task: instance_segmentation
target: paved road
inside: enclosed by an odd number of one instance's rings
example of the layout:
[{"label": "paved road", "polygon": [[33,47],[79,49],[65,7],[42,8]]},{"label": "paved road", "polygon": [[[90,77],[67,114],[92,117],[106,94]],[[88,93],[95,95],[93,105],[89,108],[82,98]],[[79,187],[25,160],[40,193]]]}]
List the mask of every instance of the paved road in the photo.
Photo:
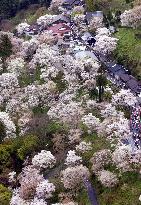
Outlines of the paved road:
[{"label": "paved road", "polygon": [[96,193],[91,183],[88,179],[84,177],[83,179],[84,185],[87,191],[89,198],[90,201],[92,205],[99,205],[97,199]]}]

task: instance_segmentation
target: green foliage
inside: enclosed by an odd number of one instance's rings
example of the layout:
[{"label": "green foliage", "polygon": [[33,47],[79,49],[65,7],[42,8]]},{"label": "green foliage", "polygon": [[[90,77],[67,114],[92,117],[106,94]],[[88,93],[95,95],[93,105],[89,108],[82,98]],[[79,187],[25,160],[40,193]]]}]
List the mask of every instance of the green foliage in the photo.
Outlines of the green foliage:
[{"label": "green foliage", "polygon": [[21,160],[25,160],[23,159],[27,158],[25,157],[30,155],[38,149],[39,145],[39,138],[36,136],[27,136],[26,138],[22,139],[21,145],[17,150],[17,155]]},{"label": "green foliage", "polygon": [[89,93],[90,99],[97,100],[98,96],[98,90],[94,88],[95,89],[90,90]]},{"label": "green foliage", "polygon": [[89,163],[90,158],[92,157],[94,153],[100,150],[105,149],[111,149],[109,142],[107,141],[106,140],[104,137],[97,136],[97,134],[95,133],[91,134],[84,135],[83,140],[87,142],[91,142],[92,144],[92,150],[89,151],[83,154],[83,158],[84,162],[88,165],[87,166],[91,165]]},{"label": "green foliage", "polygon": [[41,106],[37,106],[39,107],[34,107],[32,110],[34,114],[35,115],[40,114],[47,113],[49,109],[49,107],[42,108],[44,107]]},{"label": "green foliage", "polygon": [[40,142],[38,137],[37,136],[27,135],[29,136],[22,137],[18,137],[12,140],[5,142],[4,141],[1,145],[0,143],[0,169],[1,171],[5,169],[6,167],[9,168],[19,164],[19,166],[26,157],[26,156],[30,156],[32,154],[40,148],[41,142]]},{"label": "green foliage", "polygon": [[0,15],[2,18],[7,17],[13,16],[16,12],[19,1],[20,0],[9,0],[11,1],[7,0],[0,0]]},{"label": "green foliage", "polygon": [[116,187],[111,189],[105,188],[103,189],[102,193],[99,194],[99,201],[101,205],[124,205],[140,205],[139,197],[140,195],[141,186],[139,174],[131,172],[128,172],[121,175],[123,176],[120,179],[119,185]]},{"label": "green foliage", "polygon": [[112,96],[111,92],[107,91],[105,93],[104,91],[104,96],[103,96],[105,101],[106,101],[110,102],[112,98]]},{"label": "green foliage", "polygon": [[104,93],[104,86],[108,85],[107,84],[107,79],[105,75],[101,73],[101,74],[96,77],[96,83],[99,89],[98,96],[99,94],[99,102],[102,102]]},{"label": "green foliage", "polygon": [[85,205],[91,205],[90,201],[89,200],[88,195],[85,189],[81,189],[81,191],[79,191],[77,198],[77,200],[78,204]]},{"label": "green foliage", "polygon": [[88,0],[88,4],[89,6],[93,5],[92,9],[93,7],[96,10],[101,10],[103,11],[105,15],[107,15],[109,11],[115,12],[120,10],[121,11],[125,11],[123,10],[127,9],[131,7],[130,1],[128,4],[127,0],[94,0],[92,5],[90,0],[89,2]]},{"label": "green foliage", "polygon": [[59,72],[59,73],[53,80],[56,84],[57,88],[59,92],[60,93],[64,91],[65,89],[66,91],[67,85],[67,84],[65,80],[63,80],[63,73]]},{"label": "green foliage", "polygon": [[30,85],[32,81],[31,80],[31,76],[29,74],[25,73],[23,73],[19,78],[19,83],[21,87],[24,87]]},{"label": "green foliage", "polygon": [[3,62],[5,61],[7,57],[9,57],[12,53],[12,44],[8,36],[9,35],[2,35],[0,41],[0,57],[2,58]]},{"label": "green foliage", "polygon": [[8,145],[0,144],[0,170],[3,170],[4,167],[7,167],[11,165],[11,159],[12,161],[11,154],[13,150],[11,145]]},{"label": "green foliage", "polygon": [[1,184],[0,185],[0,204],[3,205],[9,205],[10,204],[10,200],[12,195],[8,188],[4,186]]},{"label": "green foliage", "polygon": [[6,133],[4,124],[1,122],[0,123],[0,142],[2,142],[2,140],[6,137]]},{"label": "green foliage", "polygon": [[47,134],[53,134],[58,133],[67,132],[67,126],[57,122],[53,121],[49,122],[49,123],[46,130],[47,132]]},{"label": "green foliage", "polygon": [[[0,0],[0,16],[3,20],[3,18],[7,18],[15,16],[16,13],[21,10],[26,9],[31,5],[34,4],[39,4],[43,6],[44,4],[47,8],[49,6],[50,2],[50,0]],[[36,17],[36,15],[32,15],[32,17]],[[18,17],[17,20],[18,22]],[[29,21],[29,18],[28,19]]]},{"label": "green foliage", "polygon": [[88,12],[89,11],[94,11],[95,10],[94,1],[92,0],[86,0],[86,4]]},{"label": "green foliage", "polygon": [[121,63],[122,63],[126,66],[128,66],[131,71],[131,73],[140,79],[141,79],[141,39],[138,38],[134,35],[137,33],[141,33],[141,30],[134,30],[130,28],[120,28],[118,32],[114,35],[119,39],[118,43],[117,48],[115,52],[115,56],[117,60]]}]

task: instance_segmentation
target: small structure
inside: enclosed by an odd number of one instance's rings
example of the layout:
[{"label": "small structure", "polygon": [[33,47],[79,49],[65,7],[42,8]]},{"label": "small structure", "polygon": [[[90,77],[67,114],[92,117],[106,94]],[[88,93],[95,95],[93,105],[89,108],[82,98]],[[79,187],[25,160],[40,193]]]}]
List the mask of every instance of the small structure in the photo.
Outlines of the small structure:
[{"label": "small structure", "polygon": [[49,27],[48,28],[49,31],[53,31],[52,32],[54,36],[62,37],[67,34],[67,35],[71,35],[71,29],[67,24],[63,23],[57,23],[59,24],[55,24]]},{"label": "small structure", "polygon": [[96,11],[94,12],[86,12],[86,20],[87,24],[91,24],[90,23],[93,17],[102,17],[103,19],[103,12],[101,11]]},{"label": "small structure", "polygon": [[84,32],[82,36],[81,37],[82,40],[87,41],[91,38],[94,37],[88,32]]},{"label": "small structure", "polygon": [[92,58],[94,60],[98,61],[98,60],[94,53],[90,52],[91,51],[83,50],[85,51],[80,51],[75,54],[75,58],[78,59],[83,59],[89,57],[87,58]]},{"label": "small structure", "polygon": [[68,10],[70,10],[75,6],[83,5],[83,0],[64,0],[63,5],[62,3],[62,7]]},{"label": "small structure", "polygon": [[62,23],[70,24],[71,20],[70,18],[64,15],[57,15],[50,24],[51,25],[55,24]]},{"label": "small structure", "polygon": [[81,38],[81,39],[87,43],[91,46],[93,46],[94,45],[96,41],[94,37],[88,32],[84,32]]}]

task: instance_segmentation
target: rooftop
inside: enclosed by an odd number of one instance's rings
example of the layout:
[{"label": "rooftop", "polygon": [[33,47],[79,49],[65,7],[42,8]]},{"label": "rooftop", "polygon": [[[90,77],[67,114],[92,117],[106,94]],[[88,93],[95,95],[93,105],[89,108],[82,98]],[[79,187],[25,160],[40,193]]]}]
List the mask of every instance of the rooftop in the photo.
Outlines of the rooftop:
[{"label": "rooftop", "polygon": [[57,23],[59,24],[55,24],[49,27],[48,26],[48,30],[53,32],[54,35],[58,35],[62,36],[66,33],[67,33],[71,32],[71,28],[67,25],[64,23]]}]

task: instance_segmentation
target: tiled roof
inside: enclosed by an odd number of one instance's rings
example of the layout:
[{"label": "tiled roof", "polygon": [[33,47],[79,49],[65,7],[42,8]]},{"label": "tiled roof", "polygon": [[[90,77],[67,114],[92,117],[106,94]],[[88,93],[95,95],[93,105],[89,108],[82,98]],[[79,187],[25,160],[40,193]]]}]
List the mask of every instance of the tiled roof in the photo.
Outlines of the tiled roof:
[{"label": "tiled roof", "polygon": [[48,30],[52,31],[54,35],[55,34],[60,35],[61,36],[65,34],[66,33],[70,32],[71,30],[71,28],[67,25],[63,23],[60,23],[53,25],[48,28]]}]

